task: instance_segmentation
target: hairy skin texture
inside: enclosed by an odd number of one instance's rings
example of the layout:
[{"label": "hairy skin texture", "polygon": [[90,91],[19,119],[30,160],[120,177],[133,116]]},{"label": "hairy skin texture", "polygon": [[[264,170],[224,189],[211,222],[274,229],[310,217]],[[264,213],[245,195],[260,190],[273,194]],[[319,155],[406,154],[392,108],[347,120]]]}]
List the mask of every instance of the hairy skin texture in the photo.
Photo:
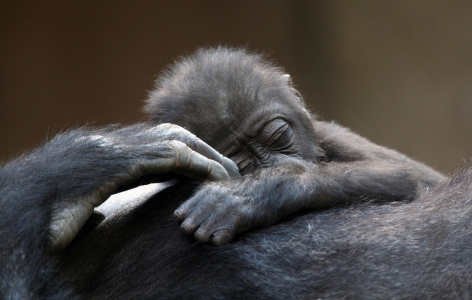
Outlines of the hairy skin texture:
[{"label": "hairy skin texture", "polygon": [[195,242],[192,238],[181,234],[171,215],[181,202],[192,195],[196,185],[184,181],[170,187],[120,219],[100,224],[93,232],[75,243],[63,261],[64,275],[84,298],[89,299],[390,299],[470,299],[472,292],[472,249],[471,245],[472,235],[472,170],[468,169],[455,174],[451,179],[437,185],[413,202],[378,205],[359,205],[314,212],[293,218],[271,227],[242,234],[233,242],[220,246]]},{"label": "hairy skin texture", "polygon": [[181,60],[158,80],[156,89],[149,97],[146,108],[154,123],[170,123],[177,124],[194,133],[221,153],[236,162],[243,177],[227,182],[204,183],[194,196],[176,210],[175,214],[182,223],[183,232],[193,235],[199,241],[223,244],[232,239],[236,233],[255,228],[272,225],[303,209],[320,209],[349,204],[359,201],[381,202],[388,201],[413,200],[426,189],[444,178],[439,173],[392,150],[376,145],[336,124],[320,121],[308,113],[298,92],[292,88],[289,76],[257,55],[248,55],[245,51],[221,48],[217,50],[201,51],[188,58]]},{"label": "hairy skin texture", "polygon": [[[0,211],[0,299],[72,299],[72,293],[87,299],[246,299],[387,298],[469,298],[471,294],[470,226],[471,172],[466,169],[447,180],[439,173],[394,151],[376,145],[336,124],[320,121],[308,113],[286,75],[259,56],[240,50],[220,48],[199,51],[192,56],[181,60],[158,80],[156,90],[150,95],[146,108],[152,119],[151,124],[117,128],[72,131],[59,136],[29,155],[9,163],[0,170],[1,206],[9,209]],[[203,183],[182,179],[140,205],[111,216],[64,248],[96,206],[124,186],[175,178],[168,172],[196,179],[233,179]],[[240,178],[230,162],[218,153],[230,158],[239,166]],[[184,235],[173,215],[180,219]],[[201,140],[181,128],[197,134]]]},{"label": "hairy skin texture", "polygon": [[72,241],[93,213],[94,209],[120,188],[139,183],[140,179],[147,175],[151,175],[153,181],[169,180],[171,173],[201,180],[220,180],[239,175],[236,166],[186,130],[175,125],[167,124],[152,126],[142,124],[122,128],[80,129],[59,135],[40,148],[24,156],[5,165],[0,171],[0,255],[0,299],[35,299],[42,298],[63,299],[70,296],[68,291],[62,291],[61,282],[56,276],[56,270],[51,260]]}]

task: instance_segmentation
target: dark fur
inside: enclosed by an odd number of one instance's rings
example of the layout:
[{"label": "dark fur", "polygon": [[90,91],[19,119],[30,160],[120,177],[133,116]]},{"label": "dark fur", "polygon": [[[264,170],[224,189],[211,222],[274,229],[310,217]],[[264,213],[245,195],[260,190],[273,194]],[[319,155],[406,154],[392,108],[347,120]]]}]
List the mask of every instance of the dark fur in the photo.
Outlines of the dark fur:
[{"label": "dark fur", "polygon": [[200,244],[181,234],[171,214],[178,205],[176,199],[184,200],[193,193],[192,184],[183,182],[164,191],[116,223],[101,226],[70,249],[65,267],[73,285],[88,299],[320,299],[469,299],[472,294],[471,225],[472,171],[466,170],[456,174],[449,180],[440,184],[415,201],[401,204],[363,205],[333,209],[300,216],[265,229],[244,234],[235,241],[222,246]]},{"label": "dark fur", "polygon": [[[143,124],[130,127],[72,131],[58,136],[37,150],[7,164],[0,171],[0,263],[1,297],[6,299],[71,298],[71,288],[86,299],[245,299],[379,298],[470,298],[472,280],[470,273],[470,228],[471,171],[464,170],[443,183],[431,187],[443,178],[440,174],[396,152],[378,146],[333,123],[322,122],[310,116],[279,70],[257,56],[241,50],[218,49],[201,51],[189,58],[182,60],[159,80],[157,89],[150,97],[147,108],[155,123],[170,122],[186,127],[219,151],[244,166],[242,179],[200,185],[182,180],[125,215],[106,220],[91,232],[77,240],[59,256],[52,256],[46,252],[47,231],[51,214],[55,206],[94,189],[121,172],[125,172],[132,160],[149,155],[144,146],[148,138],[136,134],[149,127]],[[272,224],[291,217],[278,225],[238,235],[236,240],[223,246],[197,243],[192,237],[183,235],[171,213],[194,201],[184,218],[184,230],[193,234],[192,225],[209,226],[206,235],[196,235],[200,240],[213,239],[221,229],[229,233],[222,242],[232,238],[234,233]],[[275,116],[279,116],[290,127],[289,146],[280,151],[264,147],[276,128],[266,125]],[[325,208],[354,203],[360,204],[293,216],[304,208]],[[125,140],[131,151],[116,151]],[[374,201],[394,202],[376,206]],[[417,198],[411,202],[395,202]]]},{"label": "dark fur", "polygon": [[[134,138],[136,134],[144,131],[148,126],[137,125],[125,128],[79,129],[58,135],[43,146],[5,165],[0,171],[0,277],[0,299],[36,299],[42,297],[46,299],[61,299],[70,298],[68,291],[61,292],[61,281],[57,277],[50,257],[47,253],[48,230],[52,211],[62,203],[70,201],[95,189],[118,174],[127,170],[131,162],[138,157],[145,157],[149,154],[141,145],[147,141],[146,137]],[[141,146],[131,151],[117,151],[116,146],[121,145],[124,137],[128,143],[135,143]],[[97,139],[98,135],[108,139],[109,145],[102,139]]]},{"label": "dark fur", "polygon": [[[192,56],[181,60],[158,80],[156,89],[149,97],[146,108],[155,123],[175,123],[194,133],[217,150],[237,163],[243,176],[240,180],[204,184],[189,201],[176,211],[184,231],[195,236],[200,241],[211,241],[217,244],[225,243],[237,233],[253,228],[271,225],[304,208],[327,208],[339,205],[351,204],[356,201],[388,201],[411,200],[419,196],[426,187],[433,185],[443,178],[439,173],[392,150],[376,145],[336,124],[320,121],[307,112],[303,103],[281,70],[257,55],[249,54],[243,50],[219,48],[199,51]],[[280,134],[280,128],[284,128],[284,134]]]}]

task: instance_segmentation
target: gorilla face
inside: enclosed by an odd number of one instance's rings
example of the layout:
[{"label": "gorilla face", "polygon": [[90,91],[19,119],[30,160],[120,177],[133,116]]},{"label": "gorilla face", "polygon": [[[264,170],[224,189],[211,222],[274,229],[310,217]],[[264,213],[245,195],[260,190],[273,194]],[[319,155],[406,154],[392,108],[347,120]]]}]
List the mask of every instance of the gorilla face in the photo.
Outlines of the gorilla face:
[{"label": "gorilla face", "polygon": [[218,48],[210,50],[200,50],[192,56],[181,60],[161,76],[157,83],[156,88],[147,101],[146,110],[155,123],[170,123],[177,124],[192,132],[196,132],[199,137],[217,150],[237,163],[242,175],[252,173],[258,169],[279,165],[289,157],[315,162],[323,159],[324,153],[317,143],[315,132],[311,122],[311,117],[305,108],[300,95],[291,85],[290,77],[258,55],[250,55],[244,50]]}]

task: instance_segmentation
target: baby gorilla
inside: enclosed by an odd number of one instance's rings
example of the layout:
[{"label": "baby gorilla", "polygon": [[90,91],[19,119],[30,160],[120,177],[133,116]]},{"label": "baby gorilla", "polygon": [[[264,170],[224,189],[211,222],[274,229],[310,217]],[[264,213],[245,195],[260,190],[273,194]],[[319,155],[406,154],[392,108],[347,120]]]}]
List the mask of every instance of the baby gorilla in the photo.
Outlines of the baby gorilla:
[{"label": "baby gorilla", "polygon": [[182,230],[188,234],[193,234],[198,241],[219,244],[227,243],[238,233],[254,228],[272,225],[304,209],[321,209],[363,201],[376,202],[413,200],[444,177],[436,171],[397,152],[377,145],[334,123],[321,121],[306,111],[300,95],[291,85],[290,77],[258,55],[239,49],[218,48],[199,51],[187,58],[182,59],[161,76],[154,91],[148,99],[146,109],[155,124],[170,123],[180,125],[196,135],[238,165],[242,177],[225,181],[204,183],[195,194],[175,211],[175,215],[182,223]]}]

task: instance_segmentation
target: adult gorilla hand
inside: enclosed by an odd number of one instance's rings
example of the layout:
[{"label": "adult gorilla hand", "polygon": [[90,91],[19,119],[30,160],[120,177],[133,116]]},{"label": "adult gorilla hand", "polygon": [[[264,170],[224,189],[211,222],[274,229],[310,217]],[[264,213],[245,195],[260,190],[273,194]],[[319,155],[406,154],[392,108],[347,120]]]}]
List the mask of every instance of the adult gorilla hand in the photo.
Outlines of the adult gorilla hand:
[{"label": "adult gorilla hand", "polygon": [[[81,136],[73,141],[74,147],[83,148],[81,153],[75,153],[76,160],[82,161],[93,160],[87,169],[75,168],[71,162],[72,169],[62,171],[67,174],[80,172],[87,180],[77,179],[69,185],[90,185],[90,189],[84,189],[82,193],[67,199],[63,199],[53,204],[49,233],[49,248],[54,252],[62,250],[73,240],[97,207],[113,194],[122,189],[136,186],[144,182],[157,182],[169,179],[169,174],[175,174],[198,180],[223,180],[232,177],[239,177],[238,168],[232,161],[224,157],[197,137],[181,127],[170,124],[163,124],[150,128],[144,128],[140,125],[103,131]],[[97,169],[106,173],[101,176],[96,174]],[[89,168],[94,165],[94,169]]]}]

